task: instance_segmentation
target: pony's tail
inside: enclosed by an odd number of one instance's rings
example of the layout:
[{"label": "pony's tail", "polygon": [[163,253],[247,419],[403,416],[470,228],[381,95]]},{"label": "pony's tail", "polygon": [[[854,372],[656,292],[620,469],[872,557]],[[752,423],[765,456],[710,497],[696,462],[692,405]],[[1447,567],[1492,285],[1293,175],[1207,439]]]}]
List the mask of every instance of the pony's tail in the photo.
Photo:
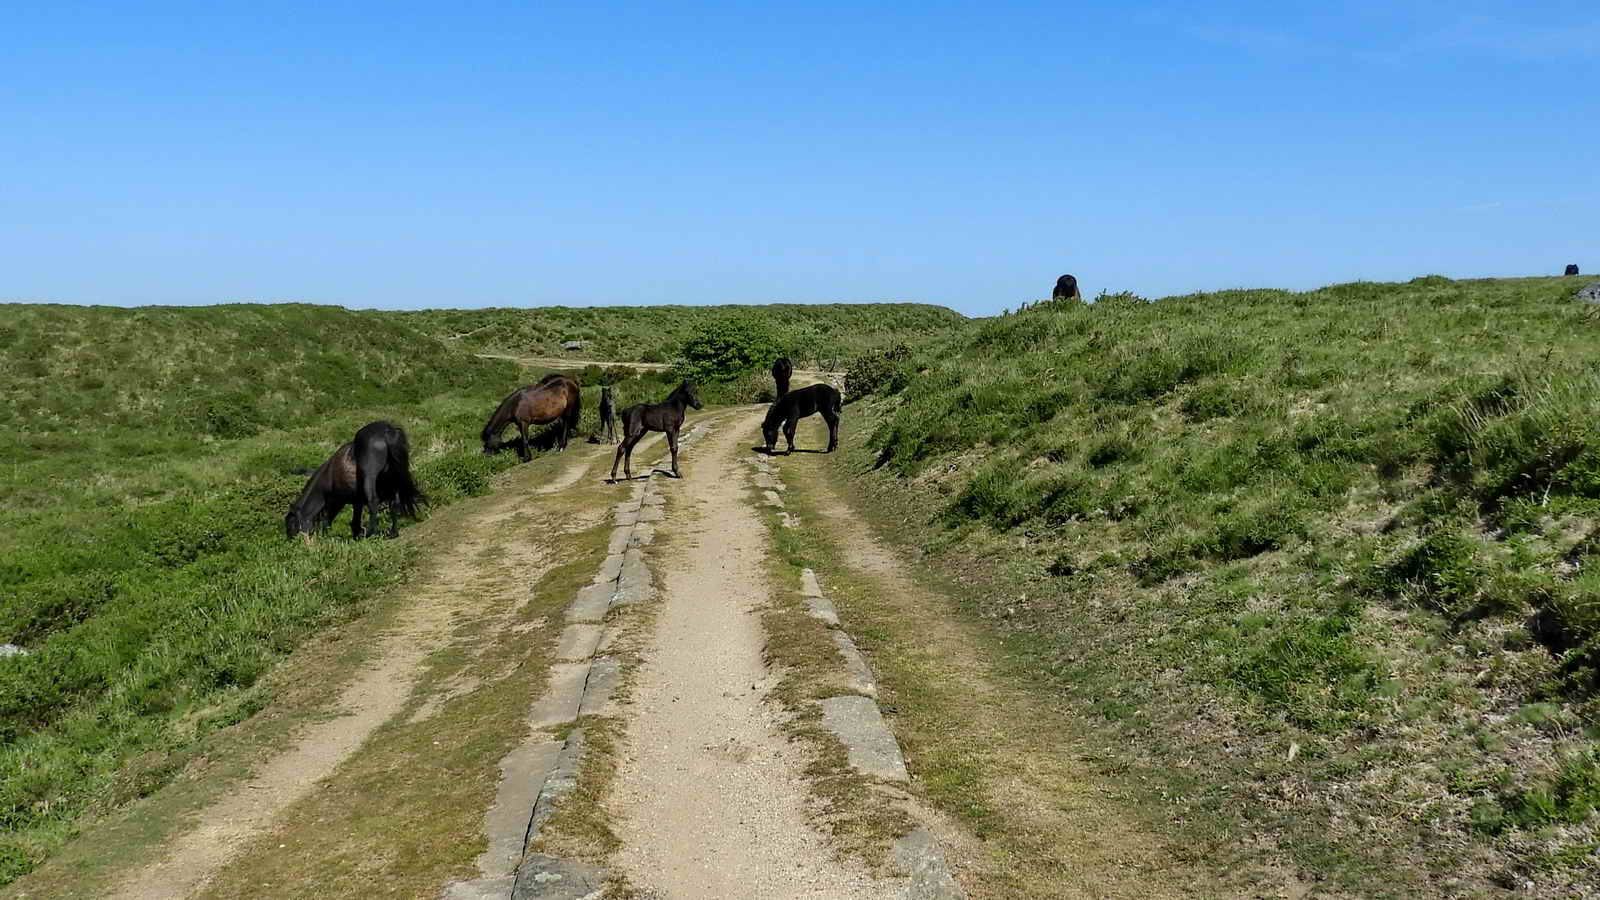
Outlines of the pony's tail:
[{"label": "pony's tail", "polygon": [[409,441],[403,429],[395,427],[394,439],[387,442],[387,457],[390,469],[394,472],[395,507],[410,518],[417,519],[419,514],[419,507],[427,502],[427,498],[414,481],[409,464]]}]

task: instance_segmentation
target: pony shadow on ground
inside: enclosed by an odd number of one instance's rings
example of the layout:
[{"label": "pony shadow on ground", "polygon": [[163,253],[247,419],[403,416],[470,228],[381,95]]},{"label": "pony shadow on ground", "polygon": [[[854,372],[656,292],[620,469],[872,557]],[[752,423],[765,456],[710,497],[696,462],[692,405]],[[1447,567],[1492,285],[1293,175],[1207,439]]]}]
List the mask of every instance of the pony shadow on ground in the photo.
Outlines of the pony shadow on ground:
[{"label": "pony shadow on ground", "polygon": [[788,455],[792,453],[821,454],[825,454],[829,451],[824,450],[800,448],[794,448],[791,450],[780,450],[774,449],[769,451],[765,446],[760,445],[750,447],[752,452],[760,455],[779,456]]},{"label": "pony shadow on ground", "polygon": [[[531,434],[527,443],[528,452],[546,452],[556,449],[559,443],[561,430],[559,424],[541,430],[535,434]],[[514,438],[497,445],[492,452],[496,454],[506,450],[517,450],[521,442],[520,438]]]},{"label": "pony shadow on ground", "polygon": [[681,479],[681,475],[675,475],[670,470],[657,467],[653,467],[651,471],[637,476],[625,477],[608,477],[604,479],[604,483],[609,484],[613,484],[627,482],[648,480],[656,475],[660,475],[671,478]]}]

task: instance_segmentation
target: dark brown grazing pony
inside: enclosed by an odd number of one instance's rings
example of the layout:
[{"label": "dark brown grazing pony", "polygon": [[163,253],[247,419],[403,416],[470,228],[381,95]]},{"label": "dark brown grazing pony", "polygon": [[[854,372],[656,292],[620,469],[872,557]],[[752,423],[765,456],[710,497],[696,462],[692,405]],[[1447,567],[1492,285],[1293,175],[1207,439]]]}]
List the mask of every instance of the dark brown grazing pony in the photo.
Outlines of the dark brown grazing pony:
[{"label": "dark brown grazing pony", "polygon": [[776,397],[781,398],[789,392],[789,386],[793,370],[792,362],[786,357],[780,357],[774,362],[771,370],[776,386]]},{"label": "dark brown grazing pony", "polygon": [[790,392],[771,406],[762,425],[767,455],[773,454],[780,425],[787,441],[789,454],[794,451],[794,437],[798,420],[820,412],[829,429],[829,444],[826,452],[832,453],[837,447],[842,398],[839,391],[830,385],[819,383]]},{"label": "dark brown grazing pony", "polygon": [[566,449],[569,433],[576,429],[581,413],[581,394],[579,382],[570,376],[552,372],[536,384],[521,388],[506,398],[489,419],[482,432],[483,453],[492,455],[502,447],[499,436],[506,426],[514,422],[519,433],[518,450],[520,459],[525,463],[531,459],[528,442],[528,426],[545,424],[559,420],[558,450]]},{"label": "dark brown grazing pony", "polygon": [[398,535],[398,518],[401,513],[416,519],[419,506],[427,501],[413,480],[409,468],[409,446],[405,431],[389,422],[377,421],[362,427],[351,442],[345,443],[312,475],[298,499],[291,505],[285,517],[286,535],[291,538],[299,534],[311,534],[325,529],[348,504],[353,506],[352,537],[363,538],[362,509],[368,513],[368,533],[375,533],[379,527],[379,502],[387,504],[391,514],[390,538]]},{"label": "dark brown grazing pony", "polygon": [[678,452],[677,439],[688,407],[701,410],[702,404],[694,385],[685,380],[662,403],[635,405],[623,410],[620,415],[623,425],[624,436],[617,450],[609,480],[614,482],[618,463],[623,463],[625,477],[631,481],[631,453],[634,446],[650,431],[660,431],[665,433],[671,453],[672,477],[680,477],[677,460]]}]

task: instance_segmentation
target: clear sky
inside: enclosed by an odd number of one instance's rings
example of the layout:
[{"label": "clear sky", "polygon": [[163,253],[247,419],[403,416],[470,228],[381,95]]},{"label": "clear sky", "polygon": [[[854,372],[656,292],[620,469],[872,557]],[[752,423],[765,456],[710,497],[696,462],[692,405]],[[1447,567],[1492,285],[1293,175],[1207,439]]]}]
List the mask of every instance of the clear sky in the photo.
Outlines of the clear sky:
[{"label": "clear sky", "polygon": [[1046,295],[1057,274],[1076,273],[1087,294],[1127,289],[1148,296],[1239,286],[1307,287],[1358,279],[1558,273],[1569,261],[1600,273],[1600,6],[1589,0],[1158,4],[907,3],[705,4],[333,3],[5,3],[0,12],[0,299],[115,304],[295,300],[363,307],[898,300],[935,302],[978,315]]}]

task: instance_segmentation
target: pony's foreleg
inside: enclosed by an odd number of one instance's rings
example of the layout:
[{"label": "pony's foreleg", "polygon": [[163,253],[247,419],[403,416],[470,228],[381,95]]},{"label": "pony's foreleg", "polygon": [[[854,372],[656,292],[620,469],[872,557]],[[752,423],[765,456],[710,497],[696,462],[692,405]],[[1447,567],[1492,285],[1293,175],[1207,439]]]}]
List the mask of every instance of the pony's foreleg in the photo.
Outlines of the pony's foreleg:
[{"label": "pony's foreleg", "polygon": [[623,442],[618,444],[614,457],[613,466],[610,473],[610,480],[614,482],[618,466],[623,460],[627,448],[625,438]]},{"label": "pony's foreleg", "polygon": [[831,453],[838,447],[838,430],[840,418],[837,414],[829,415],[824,414],[824,417],[829,429],[829,440],[827,452]]},{"label": "pony's foreleg", "polygon": [[666,432],[666,435],[671,455],[671,463],[672,473],[675,478],[681,478],[678,465],[678,429],[671,429]]},{"label": "pony's foreleg", "polygon": [[795,448],[795,436],[797,424],[797,418],[791,417],[786,419],[783,428],[784,436],[787,442],[787,453],[792,454]]},{"label": "pony's foreleg", "polygon": [[531,453],[529,447],[527,428],[526,424],[519,420],[516,422],[519,434],[519,458],[525,463],[531,461]]},{"label": "pony's foreleg", "polygon": [[359,540],[362,536],[362,518],[364,505],[359,498],[352,506],[352,520],[351,524],[352,534],[352,538]]}]

